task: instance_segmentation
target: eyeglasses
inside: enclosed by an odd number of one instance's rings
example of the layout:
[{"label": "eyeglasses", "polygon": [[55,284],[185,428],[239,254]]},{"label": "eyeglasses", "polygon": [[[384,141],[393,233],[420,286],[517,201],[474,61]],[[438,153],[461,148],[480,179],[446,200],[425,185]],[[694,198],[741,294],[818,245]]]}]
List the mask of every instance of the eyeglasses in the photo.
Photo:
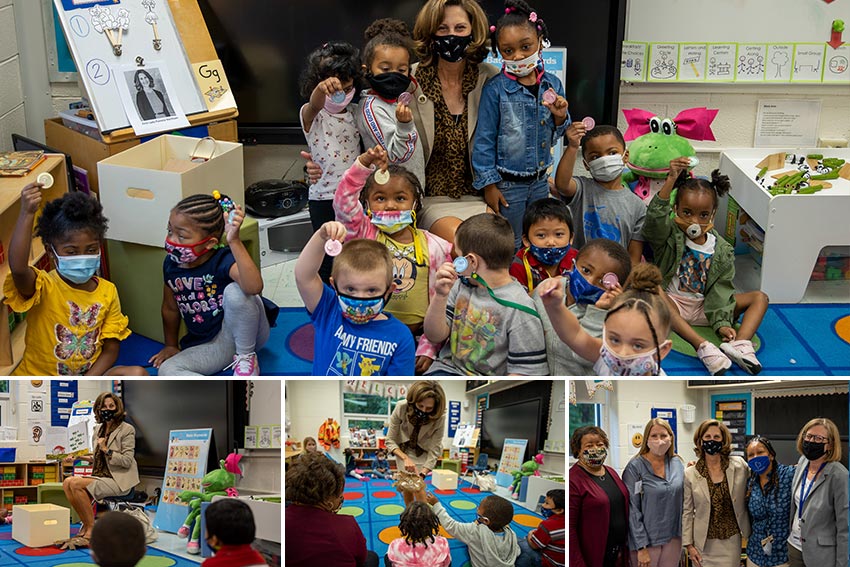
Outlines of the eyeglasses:
[{"label": "eyeglasses", "polygon": [[804,440],[807,441],[819,443],[825,443],[828,441],[828,437],[826,437],[819,435],[807,434],[804,436]]},{"label": "eyeglasses", "polygon": [[489,518],[486,517],[479,514],[476,514],[477,518],[477,521],[480,523],[485,523],[489,522]]}]

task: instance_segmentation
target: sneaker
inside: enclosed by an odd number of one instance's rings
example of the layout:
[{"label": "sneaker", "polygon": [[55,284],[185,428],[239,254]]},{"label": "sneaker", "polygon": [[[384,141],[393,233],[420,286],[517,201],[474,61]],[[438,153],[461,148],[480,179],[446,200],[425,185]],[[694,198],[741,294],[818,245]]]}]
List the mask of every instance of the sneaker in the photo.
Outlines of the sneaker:
[{"label": "sneaker", "polygon": [[708,341],[704,341],[700,345],[697,351],[697,355],[700,360],[708,370],[710,374],[714,376],[723,375],[731,366],[731,361],[720,348]]},{"label": "sneaker", "polygon": [[201,553],[200,546],[199,541],[195,540],[196,541],[190,541],[187,545],[186,552],[193,555],[197,555]]},{"label": "sneaker", "polygon": [[762,367],[755,355],[754,348],[750,340],[736,340],[720,344],[720,349],[731,359],[738,365],[750,374],[755,375],[761,371]]},{"label": "sneaker", "polygon": [[259,370],[258,361],[256,353],[252,352],[252,353],[241,355],[234,355],[233,362],[228,368],[232,367],[234,369],[233,376],[259,376]]},{"label": "sneaker", "polygon": [[179,528],[179,529],[177,533],[178,537],[182,539],[184,539],[188,537],[190,533],[190,529],[188,526],[184,525]]}]

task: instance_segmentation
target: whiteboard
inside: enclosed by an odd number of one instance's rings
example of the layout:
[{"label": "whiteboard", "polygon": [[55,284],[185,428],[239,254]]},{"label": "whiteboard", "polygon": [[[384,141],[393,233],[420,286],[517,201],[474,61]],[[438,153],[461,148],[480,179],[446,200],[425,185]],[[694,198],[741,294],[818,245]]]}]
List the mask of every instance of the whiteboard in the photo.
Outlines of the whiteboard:
[{"label": "whiteboard", "polygon": [[[169,92],[170,96],[177,96],[186,114],[194,114],[207,110],[194,79],[191,66],[175,27],[167,0],[53,0],[61,24],[100,130],[106,132],[129,127],[130,122],[124,110],[116,81],[122,78],[113,69],[123,65],[135,64],[139,56],[146,64],[166,67],[173,83]],[[116,55],[107,34],[98,31],[90,10],[95,7],[107,9],[117,18],[119,10],[127,10],[127,30],[121,32],[121,55]],[[155,14],[156,34],[160,40],[160,50],[154,49],[154,27],[145,20],[151,12]],[[111,30],[112,38],[117,41],[118,30]]]},{"label": "whiteboard", "polygon": [[[850,25],[850,3],[846,0],[836,0],[828,4],[823,0],[629,0],[625,41],[656,42],[682,42],[793,43],[807,42],[824,43],[829,41],[832,21],[840,18]],[[846,42],[850,31],[844,31]]]}]

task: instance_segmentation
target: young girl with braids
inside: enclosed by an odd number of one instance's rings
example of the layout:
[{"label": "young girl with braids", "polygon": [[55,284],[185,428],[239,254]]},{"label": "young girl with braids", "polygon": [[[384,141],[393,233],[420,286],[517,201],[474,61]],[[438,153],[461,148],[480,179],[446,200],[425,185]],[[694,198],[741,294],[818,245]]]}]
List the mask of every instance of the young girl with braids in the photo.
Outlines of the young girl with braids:
[{"label": "young girl with braids", "polygon": [[438,535],[440,523],[436,515],[427,503],[420,501],[413,501],[400,516],[399,527],[402,537],[393,540],[390,544],[385,559],[385,564],[391,567],[448,567],[451,563],[451,557],[448,543],[445,537]]},{"label": "young girl with braids", "polygon": [[[428,306],[433,295],[437,269],[446,262],[450,262],[452,245],[441,238],[416,226],[416,214],[421,210],[423,198],[422,188],[416,176],[410,171],[398,165],[389,165],[386,149],[378,145],[360,155],[344,174],[334,197],[334,208],[337,220],[346,226],[347,233],[346,240],[361,238],[376,240],[387,247],[392,258],[394,287],[392,298],[386,309],[408,327],[415,336],[420,335]],[[415,372],[420,375],[426,371],[437,356],[439,346],[423,336],[418,341]],[[382,185],[376,181],[376,173],[386,171],[387,181]]]},{"label": "young girl with braids", "polygon": [[[541,283],[538,289],[551,323],[559,338],[580,356],[593,363],[597,376],[665,375],[660,365],[662,360],[670,351],[672,343],[666,338],[671,330],[670,312],[665,301],[660,295],[661,274],[657,267],[651,264],[643,263],[634,267],[626,283],[625,291],[618,295],[605,317],[601,338],[590,336],[581,326],[578,319],[564,304],[563,285],[559,278],[550,278]],[[615,291],[609,290],[605,293],[613,295]]]},{"label": "young girl with braids", "polygon": [[523,0],[507,0],[504,14],[491,29],[491,43],[495,54],[497,49],[504,62],[502,72],[488,80],[482,91],[472,157],[474,178],[473,187],[483,193],[484,199],[490,207],[508,219],[514,231],[515,249],[520,249],[522,242],[522,222],[526,206],[549,195],[547,172],[552,163],[551,148],[563,135],[570,122],[563,86],[558,78],[545,71],[540,51],[549,45],[547,26],[535,11]]},{"label": "young girl with braids", "polygon": [[400,20],[384,18],[371,23],[364,34],[367,41],[363,55],[365,78],[371,88],[362,93],[358,117],[358,127],[365,147],[379,145],[387,151],[389,162],[403,166],[417,177],[421,186],[425,184],[423,151],[410,108],[412,97],[410,93],[416,86],[411,74],[411,64],[415,55],[413,42],[406,24]]},{"label": "young girl with braids", "polygon": [[[183,199],[170,211],[165,242],[167,254],[163,266],[165,284],[163,296],[162,311],[165,347],[149,360],[161,375],[211,375],[233,366],[235,376],[259,375],[256,352],[269,338],[269,324],[260,296],[263,286],[262,275],[238,235],[245,215],[240,205],[223,209],[230,199],[204,194],[196,194]],[[186,325],[187,334],[178,342],[181,318]]]},{"label": "young girl with braids", "polygon": [[[670,161],[670,171],[660,191],[649,203],[642,233],[653,248],[654,262],[663,273],[663,286],[670,309],[675,308],[687,324],[676,325],[674,330],[694,346],[703,362],[714,375],[723,374],[731,365],[726,356],[750,374],[757,374],[762,370],[751,341],[768,308],[768,296],[760,291],[735,293],[733,282],[735,271],[733,247],[713,228],[719,198],[727,193],[730,187],[729,179],[718,170],[712,172],[710,181],[687,177],[688,157]],[[710,326],[723,341],[719,348],[696,333],[689,325]],[[739,330],[735,330],[734,323],[743,312],[743,318]],[[670,197],[674,187],[678,191],[671,205]]]}]

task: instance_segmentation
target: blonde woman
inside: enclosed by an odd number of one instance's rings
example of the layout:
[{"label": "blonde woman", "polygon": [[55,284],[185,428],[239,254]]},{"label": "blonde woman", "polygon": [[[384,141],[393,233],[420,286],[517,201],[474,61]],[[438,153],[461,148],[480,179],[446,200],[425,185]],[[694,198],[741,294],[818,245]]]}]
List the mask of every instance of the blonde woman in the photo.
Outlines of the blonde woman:
[{"label": "blonde woman", "polygon": [[[397,404],[390,418],[390,425],[386,440],[387,449],[389,454],[396,457],[398,470],[418,474],[424,479],[436,465],[436,461],[442,455],[442,440],[445,433],[446,421],[446,398],[444,390],[436,380],[422,380],[410,386],[405,400]],[[426,501],[424,488],[416,494],[406,491],[402,491],[406,507],[415,499]]]},{"label": "blonde woman", "polygon": [[746,495],[749,467],[743,458],[731,455],[731,435],[726,426],[717,420],[706,420],[701,423],[694,436],[695,453],[699,457],[696,465],[687,469],[684,476],[684,496],[682,534],[683,542],[692,564],[696,567],[739,567],[742,539],[748,537],[750,532]]},{"label": "blonde woman", "polygon": [[797,450],[802,455],[798,462],[792,484],[791,515],[791,531],[788,539],[789,567],[848,567],[848,471],[840,462],[842,455],[839,430],[831,420],[824,418],[815,418],[808,422],[799,433],[797,440]]},{"label": "blonde woman", "polygon": [[682,523],[684,476],[684,464],[674,450],[674,434],[668,422],[661,418],[654,418],[646,424],[639,453],[629,461],[624,470],[623,481],[629,490],[629,545],[631,557],[631,567],[678,567],[682,546]]}]

